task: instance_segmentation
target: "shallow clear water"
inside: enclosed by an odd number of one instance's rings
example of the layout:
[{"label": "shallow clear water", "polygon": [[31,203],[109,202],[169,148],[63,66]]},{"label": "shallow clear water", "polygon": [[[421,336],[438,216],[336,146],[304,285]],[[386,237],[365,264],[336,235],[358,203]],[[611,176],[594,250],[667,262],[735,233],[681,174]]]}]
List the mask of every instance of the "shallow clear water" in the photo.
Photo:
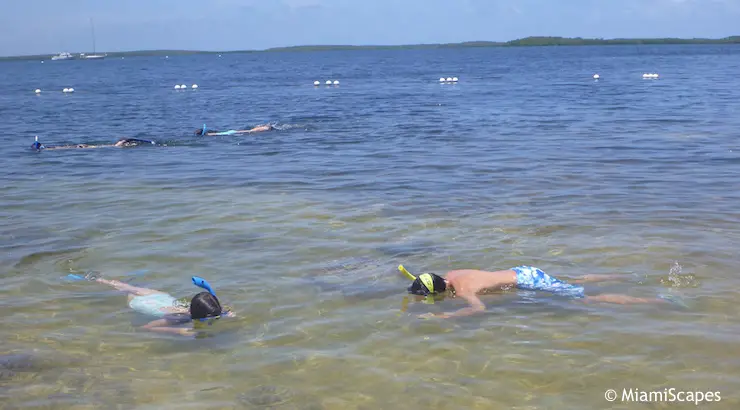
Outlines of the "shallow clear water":
[{"label": "shallow clear water", "polygon": [[[631,408],[637,404],[605,401],[606,389],[720,391],[722,400],[705,408],[738,408],[739,361],[736,265],[739,245],[740,97],[740,47],[665,46],[324,52],[112,59],[102,61],[18,62],[0,64],[0,114],[5,128],[0,147],[4,167],[0,172],[0,327],[0,408],[271,409],[566,409]],[[465,268],[502,269],[529,263],[559,277],[598,273],[621,274],[624,280],[586,287],[587,294],[622,293],[634,296],[681,295],[691,308],[583,304],[545,294],[513,291],[484,297],[487,313],[456,320],[420,320],[418,314],[459,309],[465,303],[452,297],[427,305],[405,295],[407,283],[395,268],[401,262],[415,272]],[[187,298],[199,291],[189,281],[193,274],[207,278],[240,318],[219,323],[196,340],[146,333],[137,328],[148,320],[127,308],[125,296],[101,285],[59,280],[68,273],[88,270]],[[111,143],[123,135],[154,139],[168,146],[30,152],[34,134],[44,143]],[[192,132],[203,125],[224,130],[275,121],[281,130],[248,136],[196,138]],[[438,84],[438,77],[458,76],[459,84]],[[176,92],[174,84],[200,85],[200,89]],[[660,72],[660,80],[642,80],[644,72]],[[339,87],[311,84],[337,78]],[[65,86],[77,89],[71,96],[60,93]]]}]

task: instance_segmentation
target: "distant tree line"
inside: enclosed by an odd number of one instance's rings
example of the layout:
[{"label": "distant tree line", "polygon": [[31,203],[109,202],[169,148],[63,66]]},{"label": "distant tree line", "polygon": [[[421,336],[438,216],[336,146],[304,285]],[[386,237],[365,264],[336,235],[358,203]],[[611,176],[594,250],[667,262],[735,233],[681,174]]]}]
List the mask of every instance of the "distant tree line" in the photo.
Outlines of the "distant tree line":
[{"label": "distant tree line", "polygon": [[[109,57],[146,56],[168,56],[202,54],[218,54],[241,53],[299,51],[307,52],[314,51],[371,50],[422,49],[459,48],[482,47],[515,47],[548,46],[589,46],[622,45],[670,45],[693,44],[740,44],[740,36],[734,36],[718,39],[695,38],[691,39],[671,38],[619,39],[600,39],[553,37],[541,36],[539,37],[528,37],[507,42],[473,41],[458,43],[435,44],[395,45],[369,45],[365,46],[345,45],[314,45],[272,48],[264,50],[223,51],[151,50],[106,53]],[[21,60],[48,60],[52,55],[27,55],[25,56],[0,57],[0,61]]]}]

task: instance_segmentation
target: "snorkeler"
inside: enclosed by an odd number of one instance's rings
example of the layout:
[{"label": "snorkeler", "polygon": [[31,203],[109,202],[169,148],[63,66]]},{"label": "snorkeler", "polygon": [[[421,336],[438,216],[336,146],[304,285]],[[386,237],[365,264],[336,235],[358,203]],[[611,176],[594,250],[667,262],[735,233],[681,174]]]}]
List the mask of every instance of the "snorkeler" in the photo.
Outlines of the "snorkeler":
[{"label": "snorkeler", "polygon": [[44,150],[76,149],[102,148],[107,147],[131,147],[141,145],[156,145],[156,142],[148,140],[133,138],[125,138],[119,139],[115,144],[102,144],[98,145],[84,144],[64,145],[58,146],[45,146],[38,141],[38,137],[35,137],[35,141],[31,146],[32,149],[37,151]]},{"label": "snorkeler", "polygon": [[[208,321],[225,317],[234,317],[233,312],[223,308],[215,293],[207,281],[199,277],[192,277],[193,284],[206,290],[196,295],[192,298],[188,309],[177,305],[177,299],[166,293],[152,289],[137,287],[115,280],[110,280],[102,278],[95,272],[86,274],[85,279],[110,286],[128,294],[128,305],[134,310],[145,315],[158,318],[141,327],[143,329],[155,332],[189,336],[196,334],[192,328],[174,327],[197,321]],[[83,279],[76,275],[69,275],[79,279]]]},{"label": "snorkeler", "polygon": [[237,130],[219,131],[211,131],[207,130],[205,123],[202,128],[195,131],[195,134],[199,136],[225,136],[245,134],[270,131],[276,129],[270,124],[259,125],[247,130]]},{"label": "snorkeler", "polygon": [[448,272],[444,278],[433,273],[423,273],[417,276],[412,275],[401,265],[398,269],[414,281],[408,288],[409,293],[425,296],[448,292],[467,301],[470,306],[454,312],[437,314],[426,314],[421,317],[435,317],[446,318],[471,315],[485,310],[485,306],[478,295],[486,291],[503,290],[515,287],[522,290],[543,291],[580,300],[587,303],[642,304],[675,303],[686,307],[680,300],[670,295],[661,295],[657,298],[640,298],[617,294],[605,294],[593,296],[585,295],[584,288],[572,283],[581,283],[607,281],[619,279],[617,275],[586,275],[573,280],[569,283],[553,277],[535,267],[525,266],[516,267],[506,270],[492,272],[477,270],[457,270]]}]

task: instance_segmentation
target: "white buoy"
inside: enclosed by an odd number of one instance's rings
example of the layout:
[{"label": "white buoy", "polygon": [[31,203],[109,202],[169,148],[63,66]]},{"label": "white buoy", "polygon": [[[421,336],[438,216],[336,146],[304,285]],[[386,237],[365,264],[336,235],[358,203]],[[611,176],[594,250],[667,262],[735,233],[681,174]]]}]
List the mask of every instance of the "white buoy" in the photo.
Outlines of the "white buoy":
[{"label": "white buoy", "polygon": [[331,80],[327,80],[325,84],[327,85],[331,85],[332,83],[332,81]]},{"label": "white buoy", "polygon": [[168,56],[164,57],[167,59],[170,57]]},{"label": "white buoy", "polygon": [[35,92],[35,94],[40,94],[41,92],[41,90],[40,89],[36,89]]},{"label": "white buoy", "polygon": [[657,73],[653,73],[652,76],[652,78],[656,78],[655,79],[659,78],[659,75]]},{"label": "white buoy", "polygon": [[74,88],[69,88],[69,93],[74,93],[75,92]]},{"label": "white buoy", "polygon": [[65,88],[61,91],[64,93],[69,93],[69,88]]},{"label": "white buoy", "polygon": [[598,80],[600,77],[600,75],[598,74],[594,74],[593,77],[593,79]]},{"label": "white buoy", "polygon": [[339,85],[339,81],[337,80],[336,80],[332,83],[335,85]]},{"label": "white buoy", "polygon": [[182,88],[180,89],[187,89],[187,86],[184,84],[183,83],[180,87]]},{"label": "white buoy", "polygon": [[176,90],[178,90],[182,87],[179,85],[175,85],[174,88]]},{"label": "white buoy", "polygon": [[320,84],[320,83],[318,80],[313,82],[314,86],[319,86]]},{"label": "white buoy", "polygon": [[221,58],[222,58],[222,55],[219,54],[218,57]]},{"label": "white buoy", "polygon": [[445,80],[448,82],[452,82],[452,78],[450,77],[449,77]]},{"label": "white buoy", "polygon": [[454,82],[458,82],[458,78],[457,77],[453,77],[452,81]]},{"label": "white buoy", "polygon": [[198,89],[198,85],[197,84],[193,84],[191,88],[194,89]]},{"label": "white buoy", "polygon": [[445,82],[445,78],[443,77],[442,76],[439,80],[440,84],[441,83]]}]

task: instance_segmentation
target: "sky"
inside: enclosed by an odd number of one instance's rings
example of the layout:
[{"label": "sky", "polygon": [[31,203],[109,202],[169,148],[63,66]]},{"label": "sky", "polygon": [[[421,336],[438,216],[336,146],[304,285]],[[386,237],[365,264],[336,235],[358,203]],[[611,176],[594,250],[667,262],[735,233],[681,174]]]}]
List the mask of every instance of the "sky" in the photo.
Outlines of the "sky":
[{"label": "sky", "polygon": [[0,0],[0,56],[92,51],[91,17],[95,26],[97,51],[122,51],[168,49],[225,51],[230,50],[257,50],[279,46],[330,44],[377,45],[460,42],[465,41],[506,41],[529,36],[550,36],[604,38],[667,37],[700,37],[719,38],[740,34],[740,0],[319,0]]}]

